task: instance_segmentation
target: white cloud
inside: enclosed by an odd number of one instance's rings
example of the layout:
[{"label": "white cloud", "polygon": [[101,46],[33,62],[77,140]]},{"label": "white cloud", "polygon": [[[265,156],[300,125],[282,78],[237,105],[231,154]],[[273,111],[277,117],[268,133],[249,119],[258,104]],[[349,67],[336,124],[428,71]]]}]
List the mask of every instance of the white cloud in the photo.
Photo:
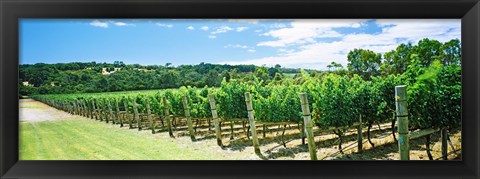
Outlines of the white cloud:
[{"label": "white cloud", "polygon": [[252,47],[250,47],[246,45],[234,44],[236,45],[229,44],[223,47],[226,48],[234,48],[247,49],[247,52],[253,53],[257,51]]},{"label": "white cloud", "polygon": [[218,28],[214,31],[210,33],[212,34],[216,34],[223,33],[233,30],[234,30],[234,29],[228,26],[222,26]]},{"label": "white cloud", "polygon": [[126,26],[127,24],[123,22],[114,22],[113,24],[117,26]]},{"label": "white cloud", "polygon": [[241,32],[249,28],[247,27],[237,27],[236,30],[237,32]]},{"label": "white cloud", "polygon": [[229,45],[224,46],[224,48],[242,48],[245,49],[249,47],[246,45],[241,45],[237,44],[233,45],[231,44],[227,44]]},{"label": "white cloud", "polygon": [[208,38],[213,39],[217,38],[216,37],[215,35],[209,35]]},{"label": "white cloud", "polygon": [[264,31],[260,29],[257,30],[253,31],[257,33]]},{"label": "white cloud", "polygon": [[367,20],[357,20],[353,19],[343,20],[338,19],[318,20],[303,20],[294,20],[290,24],[291,27],[284,28],[272,30],[261,35],[272,37],[279,40],[259,42],[257,45],[258,46],[283,47],[289,45],[311,43],[315,42],[315,38],[336,37],[341,37],[341,34],[333,30],[333,28],[346,27],[357,28],[361,26],[363,21]]},{"label": "white cloud", "polygon": [[271,27],[268,28],[275,28],[273,29],[277,28],[276,29],[280,28],[284,28],[287,26],[283,23],[275,23],[269,26]]},{"label": "white cloud", "polygon": [[111,21],[113,20],[105,21],[95,20],[89,23],[89,24],[96,27],[107,28],[110,26],[108,25],[121,26],[136,26],[133,24],[129,24],[124,22],[116,21]]},{"label": "white cloud", "polygon": [[187,27],[188,30],[192,30],[196,29],[192,26]]},{"label": "white cloud", "polygon": [[208,26],[203,26],[199,29],[206,31],[210,29],[209,28]]},{"label": "white cloud", "polygon": [[112,24],[116,26],[136,26],[134,24],[130,24],[122,22],[119,22],[111,21]]},{"label": "white cloud", "polygon": [[96,27],[107,28],[108,28],[109,24],[108,26],[108,22],[102,22],[98,20],[95,20],[93,21],[89,24]]},{"label": "white cloud", "polygon": [[[460,39],[461,29],[460,20],[451,19],[447,20],[436,19],[420,20],[415,20],[411,19],[405,20],[394,20],[386,19],[375,21],[382,28],[382,32],[374,34],[359,33],[341,34],[328,27],[348,26],[353,28],[361,26],[363,23],[340,23],[334,24],[331,21],[331,26],[325,26],[325,31],[331,31],[327,35],[338,37],[339,40],[328,42],[318,42],[314,40],[309,41],[309,37],[318,36],[317,32],[306,35],[286,33],[286,30],[280,31],[275,31],[271,35],[275,34],[280,40],[265,43],[267,42],[261,42],[276,47],[278,46],[283,48],[278,49],[278,54],[268,57],[249,59],[238,61],[232,61],[226,60],[219,63],[222,64],[249,64],[273,66],[277,64],[288,67],[316,69],[326,69],[326,65],[334,61],[341,64],[345,67],[347,66],[347,53],[351,50],[358,48],[368,49],[378,53],[384,53],[394,49],[400,44],[409,42],[416,44],[420,40],[424,38],[434,39],[443,42],[453,39]],[[303,30],[298,28],[298,26],[293,26],[295,29],[289,28],[288,29],[299,33],[303,32],[308,34],[311,30]],[[313,26],[318,27],[323,26],[310,24],[307,27]],[[307,40],[310,43],[300,43]],[[321,35],[326,33],[320,32]]]},{"label": "white cloud", "polygon": [[172,24],[168,24],[156,23],[157,26],[168,28],[172,28],[174,26]]},{"label": "white cloud", "polygon": [[262,21],[262,19],[229,19],[228,21],[230,22],[243,23],[258,24],[258,22]]}]

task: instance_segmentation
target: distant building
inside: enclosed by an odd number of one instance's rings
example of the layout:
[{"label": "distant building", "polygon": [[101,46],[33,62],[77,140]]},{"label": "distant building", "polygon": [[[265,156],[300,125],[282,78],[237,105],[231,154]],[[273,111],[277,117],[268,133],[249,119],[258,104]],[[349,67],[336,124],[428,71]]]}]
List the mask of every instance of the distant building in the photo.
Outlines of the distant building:
[{"label": "distant building", "polygon": [[24,86],[33,86],[31,83],[30,85],[28,81],[23,81],[22,84]]},{"label": "distant building", "polygon": [[107,71],[107,68],[102,68],[102,74],[105,75],[109,75],[113,73],[121,70],[121,68],[114,68],[114,70],[112,71]]}]

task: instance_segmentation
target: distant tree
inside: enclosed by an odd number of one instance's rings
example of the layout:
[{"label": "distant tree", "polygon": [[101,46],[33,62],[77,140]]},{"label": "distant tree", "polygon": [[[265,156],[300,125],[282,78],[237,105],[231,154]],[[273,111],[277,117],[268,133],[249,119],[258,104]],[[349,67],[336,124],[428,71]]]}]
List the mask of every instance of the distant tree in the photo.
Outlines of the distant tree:
[{"label": "distant tree", "polygon": [[383,55],[384,61],[380,68],[382,75],[386,76],[390,74],[401,74],[405,72],[407,68],[407,67],[410,63],[411,59],[410,60],[411,52],[412,48],[413,48],[412,44],[408,43],[409,44],[401,44],[394,50],[387,52]]},{"label": "distant tree", "polygon": [[266,82],[268,81],[269,77],[268,71],[266,67],[264,66],[260,67],[257,67],[255,70],[255,77],[259,78],[258,79],[263,81]]},{"label": "distant tree", "polygon": [[120,61],[114,61],[114,67],[119,68],[120,67],[124,67],[125,66],[124,62]]},{"label": "distant tree", "polygon": [[332,62],[328,65],[327,66],[328,70],[331,71],[335,71],[343,68],[344,67],[340,64],[335,62]]},{"label": "distant tree", "polygon": [[437,58],[439,58],[441,54],[441,49],[442,43],[436,40],[431,40],[427,38],[420,40],[417,45],[412,48],[411,51],[412,54],[417,54],[418,56],[421,60],[421,66],[426,67],[430,66],[431,62]]},{"label": "distant tree", "polygon": [[373,52],[373,51],[361,49],[353,49],[355,50],[349,52],[347,56],[348,62],[349,62],[347,66],[349,71],[355,74],[358,74],[364,78],[364,79],[369,80],[371,77],[379,74],[379,69],[381,62],[381,55],[382,54]]},{"label": "distant tree", "polygon": [[443,44],[440,48],[440,53],[439,60],[440,60],[442,64],[447,65],[455,64],[460,65],[461,61],[461,45],[459,40],[458,39],[454,39],[450,41]]},{"label": "distant tree", "polygon": [[275,74],[280,72],[279,68],[275,68],[271,67],[273,68],[268,68],[268,74],[272,79],[275,75]]}]

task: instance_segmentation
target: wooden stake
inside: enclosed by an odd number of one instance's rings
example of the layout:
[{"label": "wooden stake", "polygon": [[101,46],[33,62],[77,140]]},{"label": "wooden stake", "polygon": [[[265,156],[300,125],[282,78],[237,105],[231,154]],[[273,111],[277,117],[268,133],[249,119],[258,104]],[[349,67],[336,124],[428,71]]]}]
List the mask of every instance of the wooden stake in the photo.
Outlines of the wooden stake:
[{"label": "wooden stake", "polygon": [[357,152],[361,152],[363,148],[363,141],[362,136],[363,138],[362,131],[362,127],[363,129],[362,122],[362,116],[360,113],[359,118],[359,122],[360,124],[357,129]]},{"label": "wooden stake", "polygon": [[103,102],[100,100],[99,99],[100,103],[97,103],[99,117],[100,121],[103,121],[104,120],[103,111]]},{"label": "wooden stake", "polygon": [[169,115],[169,109],[168,102],[166,96],[163,96],[162,101],[163,99],[164,111],[165,109],[164,113],[167,124],[168,129],[170,137],[174,137],[172,129],[172,123],[171,118],[173,118],[173,115]]},{"label": "wooden stake", "polygon": [[89,101],[85,99],[85,105],[86,105],[88,110],[87,111],[87,117],[89,118],[93,118],[92,115],[92,110],[91,105],[90,107],[88,101],[89,103]]},{"label": "wooden stake", "polygon": [[80,114],[81,116],[85,116],[85,108],[83,104],[83,102],[80,98],[80,100],[78,100],[78,103],[80,107]]},{"label": "wooden stake", "polygon": [[441,141],[442,146],[441,147],[442,159],[444,160],[448,160],[448,154],[447,156],[448,150],[447,142],[448,136],[448,134],[446,129],[442,129],[441,132],[441,139],[442,143]]},{"label": "wooden stake", "polygon": [[211,109],[212,113],[212,117],[214,122],[215,131],[216,133],[217,143],[219,146],[223,146],[221,136],[220,122],[219,121],[217,112],[216,107],[216,103],[213,94],[210,94],[208,95]]},{"label": "wooden stake", "polygon": [[254,116],[254,112],[252,103],[251,99],[250,94],[251,93],[247,92],[245,94],[245,101],[247,106],[248,116],[249,121],[251,128],[251,132],[254,149],[255,153],[258,155],[260,155],[261,154],[258,140],[256,130],[255,120]]},{"label": "wooden stake", "polygon": [[137,122],[137,126],[138,130],[142,130],[141,120],[139,115],[136,101],[136,96],[132,101],[134,113],[134,117]]},{"label": "wooden stake", "polygon": [[155,132],[155,127],[154,120],[152,119],[150,107],[149,100],[149,98],[146,98],[145,100],[147,113],[147,117],[150,123],[150,129],[152,130],[152,134],[155,134],[156,130]]},{"label": "wooden stake", "polygon": [[303,115],[305,132],[306,135],[308,140],[308,146],[311,160],[317,160],[316,149],[315,141],[314,140],[312,128],[313,128],[313,124],[311,119],[311,115],[308,102],[307,94],[305,93],[300,93],[299,95],[301,103],[301,107]]},{"label": "wooden stake", "polygon": [[108,108],[110,116],[110,120],[111,119],[113,124],[116,124],[115,117],[114,119],[114,114],[112,108],[112,106],[110,100],[108,100]]},{"label": "wooden stake", "polygon": [[83,116],[86,117],[90,117],[88,116],[89,112],[87,104],[86,106],[87,102],[86,104],[85,99],[82,99],[81,102],[84,109],[84,111]]},{"label": "wooden stake", "polygon": [[106,100],[107,99],[104,99],[103,104],[103,112],[104,118],[107,124],[109,121],[107,110],[108,104]]},{"label": "wooden stake", "polygon": [[193,128],[193,126],[190,114],[190,110],[187,99],[186,95],[183,95],[182,97],[182,101],[185,115],[187,122],[189,133],[192,141],[196,140],[195,138],[195,134]]},{"label": "wooden stake", "polygon": [[230,125],[231,133],[230,140],[233,140],[234,138],[234,121],[232,121],[234,120],[230,121]]},{"label": "wooden stake", "polygon": [[120,116],[120,113],[118,100],[119,99],[115,98],[115,104],[116,112],[116,116],[117,122],[119,121],[120,123],[120,127],[123,127],[123,121]]},{"label": "wooden stake", "polygon": [[133,127],[132,122],[132,118],[130,118],[130,116],[127,102],[127,98],[124,98],[123,101],[124,106],[125,110],[125,116],[127,119],[129,123],[129,128],[132,129]]},{"label": "wooden stake", "polygon": [[73,114],[75,115],[79,113],[77,113],[78,109],[76,103],[76,101],[73,101],[73,109],[74,107]]},{"label": "wooden stake", "polygon": [[95,99],[93,100],[92,101],[92,107],[93,111],[92,112],[94,116],[94,119],[97,120],[98,120],[98,114],[96,106],[95,102],[96,104],[96,99]]},{"label": "wooden stake", "polygon": [[395,89],[395,96],[396,108],[397,120],[398,130],[399,136],[398,141],[400,157],[400,160],[408,160],[410,159],[409,154],[409,148],[408,115],[407,101],[406,90],[406,85],[402,85],[400,86],[396,86]]}]

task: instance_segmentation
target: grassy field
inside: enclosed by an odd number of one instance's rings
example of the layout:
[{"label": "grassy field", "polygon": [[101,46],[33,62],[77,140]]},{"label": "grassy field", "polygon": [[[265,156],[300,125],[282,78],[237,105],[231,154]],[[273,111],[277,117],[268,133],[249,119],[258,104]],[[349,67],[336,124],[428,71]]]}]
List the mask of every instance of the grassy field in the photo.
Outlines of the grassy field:
[{"label": "grassy field", "polygon": [[186,160],[228,159],[214,154],[203,151],[201,152],[187,146],[183,146],[173,139],[170,139],[166,136],[156,135],[152,135],[125,128],[119,128],[110,124],[101,123],[97,121],[93,121],[72,119],[73,120],[65,120],[23,123],[20,124],[20,151],[19,156],[20,160],[120,160]]}]

